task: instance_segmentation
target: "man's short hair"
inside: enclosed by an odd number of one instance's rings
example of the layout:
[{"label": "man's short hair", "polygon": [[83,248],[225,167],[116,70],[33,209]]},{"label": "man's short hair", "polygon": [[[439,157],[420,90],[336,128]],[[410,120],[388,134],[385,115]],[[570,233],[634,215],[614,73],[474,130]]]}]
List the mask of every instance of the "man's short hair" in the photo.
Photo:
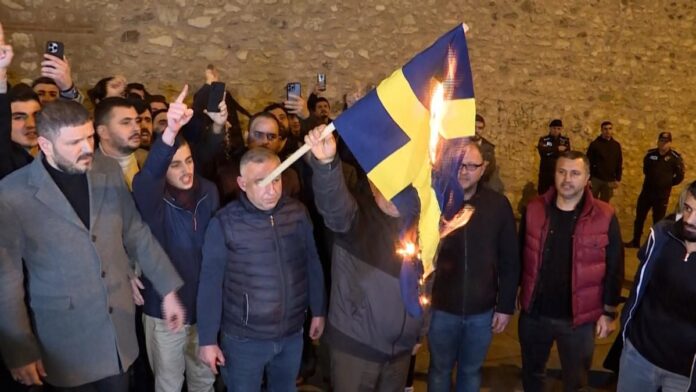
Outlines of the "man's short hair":
[{"label": "man's short hair", "polygon": [[128,98],[128,100],[134,105],[132,105],[136,110],[137,114],[140,115],[144,113],[146,111],[150,112],[152,115],[149,105],[143,100],[138,96],[136,95],[137,98]]},{"label": "man's short hair", "polygon": [[128,92],[133,89],[140,90],[144,92],[145,97],[146,97],[150,96],[145,87],[142,83],[138,83],[135,82],[131,83],[127,83],[125,91]]},{"label": "man's short hair", "polygon": [[52,102],[45,104],[36,116],[36,126],[38,135],[53,141],[60,133],[61,128],[68,127],[80,126],[88,122],[90,119],[89,113],[83,105],[71,100],[57,100]]},{"label": "man's short hair", "polygon": [[135,108],[133,101],[122,97],[109,97],[105,98],[98,103],[95,109],[94,118],[94,122],[95,128],[100,125],[106,125],[110,120],[112,110],[117,107],[130,108]]},{"label": "man's short hair", "polygon": [[279,136],[282,137],[282,135],[280,135],[280,127],[281,129],[279,122],[275,116],[271,113],[269,112],[263,111],[255,114],[250,117],[248,127],[249,135],[251,135],[252,127],[256,120],[261,118],[268,119],[276,123],[279,132]]},{"label": "man's short hair", "polygon": [[318,104],[320,102],[326,102],[329,107],[331,107],[331,106],[327,98],[323,97],[319,97],[316,99],[315,106],[316,109],[316,104]]},{"label": "man's short hair", "polygon": [[[690,183],[687,188],[689,195],[690,193],[692,197],[696,198],[696,181],[694,181]],[[682,203],[683,205],[683,202]]]},{"label": "man's short hair", "polygon": [[30,86],[24,83],[19,83],[11,88],[8,93],[9,103],[18,102],[25,102],[34,100],[40,104],[40,99]]},{"label": "man's short hair", "polygon": [[48,84],[57,86],[57,84],[54,80],[54,79],[47,77],[40,77],[36,79],[35,79],[32,84],[31,87],[33,88],[37,86],[39,84]]},{"label": "man's short hair", "polygon": [[475,117],[475,121],[477,122],[481,122],[485,125],[486,124],[485,119],[481,115],[477,113]]},{"label": "man's short hair", "polygon": [[613,125],[611,121],[606,120],[601,123],[600,127],[602,130],[605,126],[609,125]]},{"label": "man's short hair", "polygon": [[563,127],[563,125],[562,120],[558,119],[553,119],[549,124],[549,128],[556,127]]},{"label": "man's short hair", "polygon": [[240,174],[246,165],[250,163],[254,163],[259,164],[272,160],[280,162],[279,156],[272,151],[266,148],[262,147],[256,147],[249,150],[242,155],[240,162]]},{"label": "man's short hair", "polygon": [[282,104],[278,103],[272,103],[263,108],[262,112],[270,112],[275,109],[279,109],[283,110],[288,116],[288,113],[286,109]]},{"label": "man's short hair", "polygon": [[564,151],[564,152],[560,153],[558,160],[564,158],[570,160],[574,160],[581,159],[583,162],[585,167],[588,174],[590,173],[590,163],[588,158],[585,153],[575,150]]}]

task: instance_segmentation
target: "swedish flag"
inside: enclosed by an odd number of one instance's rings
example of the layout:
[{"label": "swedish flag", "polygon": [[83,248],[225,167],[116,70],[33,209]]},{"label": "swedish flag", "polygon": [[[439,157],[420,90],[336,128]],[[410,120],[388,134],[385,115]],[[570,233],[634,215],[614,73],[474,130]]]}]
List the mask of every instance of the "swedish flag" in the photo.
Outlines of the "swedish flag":
[{"label": "swedish flag", "polygon": [[[439,241],[439,221],[445,206],[444,187],[452,181],[433,181],[433,169],[429,156],[431,108],[430,104],[434,81],[444,81],[447,92],[445,99],[445,113],[440,131],[441,138],[448,140],[474,135],[475,126],[475,107],[473,83],[464,29],[464,25],[459,25],[404,65],[334,121],[335,127],[370,179],[386,198],[393,201],[403,216],[405,211],[413,211],[413,196],[417,196],[418,241],[426,277],[433,269],[433,262]],[[453,172],[443,176],[456,181],[457,164]]]}]

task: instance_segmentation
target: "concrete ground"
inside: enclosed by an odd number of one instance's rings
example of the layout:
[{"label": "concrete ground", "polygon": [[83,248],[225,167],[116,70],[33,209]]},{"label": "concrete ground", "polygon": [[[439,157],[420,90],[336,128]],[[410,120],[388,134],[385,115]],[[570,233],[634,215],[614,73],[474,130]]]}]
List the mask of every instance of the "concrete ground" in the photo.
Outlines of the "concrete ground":
[{"label": "concrete ground", "polygon": [[[520,375],[521,367],[521,358],[519,342],[517,334],[517,325],[518,315],[516,315],[503,333],[495,336],[489,350],[482,372],[483,377],[481,391],[492,392],[511,392],[522,391]],[[595,349],[590,377],[590,385],[596,391],[615,391],[615,379],[612,373],[603,368],[602,364],[617,334],[616,332],[609,337],[596,341]],[[417,356],[414,389],[419,392],[427,392],[427,373],[429,361],[429,353],[425,344]],[[554,346],[548,364],[547,391],[551,392],[562,391],[562,384],[560,380],[560,362],[557,352]],[[637,268],[636,249],[626,249],[625,266],[625,283],[622,295],[627,297]],[[311,378],[307,384],[300,387],[299,391],[329,391],[321,370]]]}]

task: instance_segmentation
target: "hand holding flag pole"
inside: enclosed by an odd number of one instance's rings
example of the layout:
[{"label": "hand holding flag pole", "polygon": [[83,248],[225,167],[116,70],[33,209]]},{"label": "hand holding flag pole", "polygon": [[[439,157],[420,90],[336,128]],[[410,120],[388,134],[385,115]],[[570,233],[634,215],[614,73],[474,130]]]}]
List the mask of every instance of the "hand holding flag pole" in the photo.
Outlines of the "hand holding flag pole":
[{"label": "hand holding flag pole", "polygon": [[[306,143],[298,149],[270,173],[260,182],[260,186],[263,187],[269,184],[272,180],[280,175],[286,169],[309,151],[311,150],[311,146]],[[319,140],[322,140],[332,133],[335,129],[333,123],[329,123],[324,129],[321,135]]]}]

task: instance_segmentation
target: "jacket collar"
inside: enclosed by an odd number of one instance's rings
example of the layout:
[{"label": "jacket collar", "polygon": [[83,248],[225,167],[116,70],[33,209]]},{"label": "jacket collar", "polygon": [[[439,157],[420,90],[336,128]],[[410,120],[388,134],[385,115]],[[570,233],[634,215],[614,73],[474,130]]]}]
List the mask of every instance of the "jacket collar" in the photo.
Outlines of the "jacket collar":
[{"label": "jacket collar", "polygon": [[[72,206],[52,178],[42,163],[43,157],[43,152],[30,163],[29,168],[28,184],[36,189],[35,197],[48,208],[80,227],[87,230]],[[97,169],[101,167],[101,159],[97,159],[96,153],[91,168],[87,173],[90,209],[90,227],[94,227],[95,221],[102,203],[106,186],[106,178],[104,174]]]},{"label": "jacket collar", "polygon": [[[583,203],[579,216],[582,217],[589,215],[592,211],[594,204],[594,198],[588,184],[584,189],[583,193],[583,197],[581,198],[580,203]],[[555,203],[556,197],[556,190],[554,186],[541,196],[544,200],[544,204],[548,207]]]},{"label": "jacket collar", "polygon": [[283,205],[287,202],[287,196],[282,195],[275,207],[270,210],[265,211],[261,210],[251,203],[246,194],[246,193],[240,190],[239,196],[239,200],[242,205],[247,211],[256,213],[260,213],[268,215],[271,215],[281,209]]}]

